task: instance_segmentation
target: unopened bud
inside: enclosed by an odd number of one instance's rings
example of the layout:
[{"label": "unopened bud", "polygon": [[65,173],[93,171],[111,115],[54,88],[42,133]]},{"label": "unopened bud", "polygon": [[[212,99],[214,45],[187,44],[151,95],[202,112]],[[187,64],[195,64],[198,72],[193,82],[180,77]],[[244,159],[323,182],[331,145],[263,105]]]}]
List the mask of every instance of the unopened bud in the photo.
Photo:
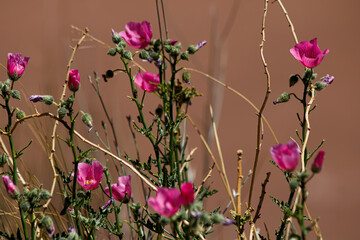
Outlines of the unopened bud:
[{"label": "unopened bud", "polygon": [[289,79],[289,86],[291,87],[295,85],[298,81],[298,76],[296,75],[291,75]]},{"label": "unopened bud", "polygon": [[81,116],[83,117],[81,118],[84,124],[88,127],[89,127],[89,131],[88,129],[89,133],[93,127],[93,121],[91,115],[87,113],[85,113]]},{"label": "unopened bud", "polygon": [[123,57],[129,60],[133,60],[132,55],[133,54],[129,51],[125,51],[123,54]]},{"label": "unopened bud", "polygon": [[184,51],[181,55],[181,59],[184,60],[189,61],[189,55],[187,51],[185,53]]},{"label": "unopened bud", "polygon": [[116,50],[113,48],[109,49],[109,50],[107,54],[111,56],[115,56],[116,54]]},{"label": "unopened bud", "polygon": [[180,53],[180,49],[179,49],[176,47],[172,47],[170,53],[171,56],[173,57],[177,57]]},{"label": "unopened bud", "polygon": [[159,54],[155,52],[151,52],[149,56],[154,60],[157,61],[160,59],[160,55]]},{"label": "unopened bud", "polygon": [[313,70],[311,68],[307,68],[304,75],[304,80],[306,80],[311,79],[311,78],[313,74]]},{"label": "unopened bud", "polygon": [[164,45],[164,48],[167,53],[171,53],[170,52],[172,48],[172,46],[170,45]]},{"label": "unopened bud", "polygon": [[182,76],[182,80],[186,83],[190,83],[191,76],[190,72],[184,71],[186,72],[183,72]]},{"label": "unopened bud", "polygon": [[298,186],[298,182],[295,180],[290,180],[289,185],[292,193],[293,192],[294,192]]},{"label": "unopened bud", "polygon": [[23,202],[20,204],[20,208],[23,212],[27,212],[30,208],[30,203],[28,202]]},{"label": "unopened bud", "polygon": [[54,100],[53,96],[49,95],[44,95],[42,98],[42,100],[45,104],[50,105],[54,102]]},{"label": "unopened bud", "polygon": [[139,55],[140,58],[144,60],[149,60],[150,56],[151,55],[147,52],[149,51],[143,50],[142,50]]},{"label": "unopened bud", "polygon": [[24,111],[20,110],[18,110],[16,114],[16,118],[19,119],[24,118],[26,115]]},{"label": "unopened bud", "polygon": [[316,91],[320,91],[324,89],[328,84],[324,82],[320,81],[314,83],[314,88]]},{"label": "unopened bud", "polygon": [[1,155],[0,156],[0,167],[3,167],[6,163],[7,165],[8,159],[8,158],[6,154],[5,153]]},{"label": "unopened bud", "polygon": [[20,92],[17,90],[12,90],[11,93],[11,97],[18,100],[21,100],[20,96]]},{"label": "unopened bud", "polygon": [[289,94],[287,92],[283,92],[278,98],[275,102],[274,100],[274,104],[288,102],[290,98]]},{"label": "unopened bud", "polygon": [[112,28],[112,41],[116,44],[118,44],[121,40],[122,39],[119,33],[115,32]]},{"label": "unopened bud", "polygon": [[194,54],[197,50],[196,46],[192,45],[190,45],[187,50],[188,50],[189,54]]},{"label": "unopened bud", "polygon": [[43,200],[47,200],[51,198],[51,194],[46,190],[44,190],[40,192],[40,199]]},{"label": "unopened bud", "polygon": [[58,110],[58,115],[60,119],[64,118],[66,116],[67,112],[67,111],[64,107],[60,107]]}]

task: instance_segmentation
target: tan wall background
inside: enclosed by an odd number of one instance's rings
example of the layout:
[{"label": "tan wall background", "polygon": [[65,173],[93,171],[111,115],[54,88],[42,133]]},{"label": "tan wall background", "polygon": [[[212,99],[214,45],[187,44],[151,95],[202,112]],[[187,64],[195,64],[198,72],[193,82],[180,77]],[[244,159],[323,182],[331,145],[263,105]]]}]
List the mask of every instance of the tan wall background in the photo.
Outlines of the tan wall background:
[{"label": "tan wall background", "polygon": [[[355,236],[358,224],[359,204],[360,199],[358,175],[360,167],[359,154],[359,78],[358,69],[360,52],[358,46],[360,18],[358,12],[360,5],[359,1],[351,0],[338,1],[320,0],[284,1],[301,42],[317,37],[321,49],[329,48],[330,52],[316,69],[320,77],[328,74],[335,75],[335,82],[324,91],[319,93],[316,99],[317,108],[311,115],[311,131],[310,146],[315,147],[324,137],[326,141],[323,147],[327,154],[322,172],[310,182],[308,205],[313,217],[320,216],[319,224],[325,239],[349,239]],[[2,1],[0,3],[0,62],[5,66],[8,52],[19,52],[31,58],[21,83],[29,94],[51,94],[59,98],[65,77],[67,63],[72,51],[69,46],[74,45],[81,35],[69,26],[74,25],[82,29],[88,27],[92,35],[111,45],[111,28],[121,32],[126,22],[147,20],[152,23],[155,38],[159,36],[156,14],[155,1],[136,0],[130,1],[69,0],[57,1],[40,0],[34,1]],[[227,1],[206,0],[184,1],[165,1],[170,38],[180,40],[184,47],[206,39],[209,43],[191,59],[191,66],[217,77],[245,95],[259,107],[265,92],[265,77],[259,51],[261,25],[264,2],[259,0]],[[208,105],[209,98],[213,103],[218,117],[218,131],[232,186],[236,186],[236,149],[244,149],[244,169],[246,173],[252,166],[255,152],[256,136],[256,112],[239,97],[193,72],[192,83],[204,96],[195,100],[189,113],[204,133],[209,122]],[[270,3],[266,29],[265,55],[271,76],[271,96],[265,112],[280,141],[284,143],[291,137],[296,138],[295,129],[300,129],[295,113],[302,110],[296,102],[273,106],[271,101],[284,91],[288,91],[288,76],[294,73],[302,74],[303,68],[288,52],[294,46],[294,41],[283,13],[277,3]],[[79,108],[91,113],[96,123],[96,128],[101,133],[100,122],[105,119],[101,108],[86,77],[94,71],[101,73],[122,65],[118,59],[106,55],[107,49],[93,41],[87,41],[76,55],[73,67],[79,69],[82,78],[81,89],[77,95]],[[101,82],[102,91],[120,137],[120,151],[136,156],[125,117],[130,114],[135,118],[134,106],[127,98],[129,91],[128,80],[123,76],[119,75],[107,83]],[[268,150],[275,142],[265,126],[265,136],[253,202],[257,202],[261,184],[267,171],[273,171],[267,190],[268,194],[286,200],[288,190],[282,175],[268,161],[271,157]],[[49,189],[51,172],[46,156],[40,151],[29,150],[24,159],[25,164]],[[190,148],[199,146],[194,162],[196,173],[195,183],[199,183],[204,176],[203,158],[206,154],[198,137],[189,123]],[[271,235],[279,224],[281,215],[275,204],[266,196],[263,215],[258,224],[263,230],[262,221],[266,222]],[[221,191],[213,202],[207,202],[208,209],[218,205],[225,206],[228,201],[218,175],[215,171],[208,183]],[[235,238],[234,227],[220,228],[213,240],[226,235],[230,240]],[[31,134],[18,131],[15,142],[19,146],[26,144],[23,138],[36,138]],[[149,98],[148,112],[158,105]],[[88,135],[91,140],[98,141],[93,131]],[[45,111],[54,111],[54,108],[38,107]],[[243,192],[247,200],[248,183]],[[5,70],[1,70],[2,80],[6,78]],[[104,163],[104,155],[98,154],[98,158]],[[225,31],[228,36],[219,42]],[[302,91],[298,85],[293,91]],[[86,135],[86,129],[80,126],[82,132]]]}]

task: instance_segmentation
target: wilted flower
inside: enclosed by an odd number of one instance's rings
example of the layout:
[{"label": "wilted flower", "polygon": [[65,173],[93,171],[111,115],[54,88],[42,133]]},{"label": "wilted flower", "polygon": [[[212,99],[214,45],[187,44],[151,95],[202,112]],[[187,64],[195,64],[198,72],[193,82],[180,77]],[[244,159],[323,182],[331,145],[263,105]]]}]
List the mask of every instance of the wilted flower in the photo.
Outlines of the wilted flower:
[{"label": "wilted flower", "polygon": [[13,182],[8,175],[4,175],[2,176],[7,192],[12,196],[13,196],[18,192],[18,188],[16,186]]},{"label": "wilted flower", "polygon": [[317,42],[317,38],[315,38],[310,41],[311,42],[303,41],[297,44],[292,48],[290,50],[291,54],[303,65],[306,67],[312,68],[315,67],[320,64],[323,59],[325,55],[329,53],[329,49],[326,49],[323,53],[320,49]]},{"label": "wilted flower", "polygon": [[43,102],[48,105],[51,105],[52,104],[54,100],[53,96],[49,95],[31,95],[29,99],[30,101],[35,102],[39,102],[39,101]]},{"label": "wilted flower", "polygon": [[88,131],[89,133],[92,130],[93,126],[93,121],[91,115],[88,113],[83,113],[82,117],[81,118],[84,124],[89,128]]},{"label": "wilted flower", "polygon": [[16,54],[8,53],[8,57],[7,66],[8,74],[11,79],[11,80],[15,81],[19,79],[22,75],[25,70],[27,64],[29,60],[29,57],[26,57],[22,58],[22,54],[18,53]]},{"label": "wilted flower", "polygon": [[[126,196],[126,199],[124,200],[129,200],[129,199],[131,196],[131,175],[128,176],[123,176],[118,178],[118,183],[114,184],[111,185],[112,194],[114,198],[115,199],[119,201],[123,201]],[[109,188],[107,187],[106,186],[105,191],[108,195],[109,193]]]},{"label": "wilted flower", "polygon": [[222,223],[222,225],[227,226],[232,225],[236,223],[236,220],[232,219],[225,218]]},{"label": "wilted flower", "polygon": [[102,209],[104,209],[111,205],[113,203],[114,199],[115,198],[112,198],[108,200],[104,206],[102,206]]},{"label": "wilted flower", "polygon": [[148,92],[152,92],[156,90],[158,87],[157,83],[158,84],[160,83],[159,74],[153,74],[149,72],[143,73],[140,71],[139,71],[135,78],[134,82],[137,84],[139,88]]},{"label": "wilted flower", "polygon": [[69,71],[69,73],[68,86],[71,91],[75,92],[79,89],[80,81],[80,75],[78,71],[78,69],[73,69]]},{"label": "wilted flower", "polygon": [[148,204],[157,212],[161,215],[165,217],[170,217],[176,213],[179,209],[182,203],[182,201],[181,194],[179,190],[175,188],[170,189],[166,188],[159,188],[157,193],[156,198],[150,197],[148,200]]},{"label": "wilted flower", "polygon": [[55,229],[54,224],[50,216],[45,216],[40,220],[39,225],[40,227],[45,228],[48,233],[49,233],[49,237],[51,238],[55,232]]},{"label": "wilted flower", "polygon": [[320,149],[313,163],[311,168],[312,172],[317,173],[321,171],[322,166],[324,158],[325,152],[321,150]]},{"label": "wilted flower", "polygon": [[188,182],[187,183],[183,183],[181,186],[181,192],[182,204],[186,205],[194,202],[194,195],[195,193],[193,188],[193,184]]},{"label": "wilted flower", "polygon": [[271,147],[270,151],[273,158],[278,167],[284,171],[291,171],[295,169],[299,160],[300,154],[300,150],[296,143],[297,142],[291,141],[289,143],[285,145],[281,144],[278,144],[272,147]]},{"label": "wilted flower", "polygon": [[332,83],[334,79],[334,76],[332,76],[328,74],[327,75],[321,78],[321,81],[327,84],[328,85]]},{"label": "wilted flower", "polygon": [[126,30],[119,33],[122,38],[132,47],[136,49],[140,49],[145,48],[149,44],[152,37],[152,28],[150,23],[146,21],[142,21],[144,22],[128,22],[125,26]]},{"label": "wilted flower", "polygon": [[96,161],[92,161],[92,165],[85,163],[79,163],[78,168],[78,173],[77,180],[81,186],[85,188],[87,190],[92,190],[96,188],[99,184],[101,180],[103,172],[103,168],[101,164]]}]

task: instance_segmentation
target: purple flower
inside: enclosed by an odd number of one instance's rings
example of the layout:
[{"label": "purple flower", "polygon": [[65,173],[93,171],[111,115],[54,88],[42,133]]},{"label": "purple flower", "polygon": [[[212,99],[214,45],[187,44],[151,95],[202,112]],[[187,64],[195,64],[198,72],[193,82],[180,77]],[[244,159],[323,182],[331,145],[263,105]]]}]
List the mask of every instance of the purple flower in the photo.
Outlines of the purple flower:
[{"label": "purple flower", "polygon": [[196,52],[198,50],[206,44],[208,42],[206,40],[199,42],[196,46]]},{"label": "purple flower", "polygon": [[8,57],[7,66],[8,74],[11,79],[11,80],[15,81],[19,79],[21,77],[25,70],[27,64],[29,60],[29,57],[26,57],[22,58],[22,54],[18,53],[16,54],[8,53]]},{"label": "purple flower", "polygon": [[103,172],[103,168],[101,164],[96,161],[92,161],[92,165],[85,163],[79,163],[78,168],[78,173],[77,180],[81,186],[85,188],[87,190],[92,190],[96,188],[99,184],[101,180]]},{"label": "purple flower", "polygon": [[299,43],[294,46],[294,48],[290,49],[291,54],[303,65],[306,67],[312,68],[315,67],[320,64],[323,59],[325,55],[329,53],[329,49],[326,49],[323,53],[320,49],[317,42],[317,38],[313,38],[310,42],[304,41]]},{"label": "purple flower", "polygon": [[334,76],[332,76],[328,74],[327,75],[321,78],[321,80],[322,82],[327,84],[328,85],[332,83],[334,79]]},{"label": "purple flower", "polygon": [[78,71],[78,69],[73,69],[69,71],[69,73],[68,86],[71,91],[75,92],[79,89],[80,81],[80,75]]},{"label": "purple flower", "polygon": [[44,102],[45,104],[50,105],[54,102],[54,100],[53,96],[47,95],[31,95],[29,99],[30,101],[35,102],[35,103],[41,101],[39,102]]},{"label": "purple flower", "polygon": [[182,204],[186,205],[194,202],[194,195],[195,193],[193,188],[193,184],[188,182],[187,183],[183,183],[181,186],[181,190]]},{"label": "purple flower", "polygon": [[157,83],[158,84],[160,83],[159,74],[153,74],[149,72],[144,73],[144,74],[140,71],[139,71],[135,78],[134,82],[137,84],[139,88],[148,92],[152,92],[156,90],[158,87]]},{"label": "purple flower", "polygon": [[291,171],[295,169],[299,160],[300,154],[300,150],[296,143],[297,142],[291,141],[289,143],[285,145],[281,144],[278,144],[272,147],[271,147],[270,151],[273,159],[278,166],[278,167],[284,171]]},{"label": "purple flower", "polygon": [[18,188],[16,186],[12,181],[8,175],[3,175],[2,177],[7,191],[13,198],[18,191]]},{"label": "purple flower", "polygon": [[225,218],[222,223],[222,225],[227,226],[235,224],[237,222],[233,219],[231,219]]},{"label": "purple flower", "polygon": [[76,232],[76,229],[74,227],[70,226],[67,230],[68,233],[72,232]]},{"label": "purple flower", "polygon": [[324,158],[325,152],[321,150],[319,150],[318,154],[315,159],[313,163],[311,168],[312,172],[317,173],[321,171],[322,166]]},{"label": "purple flower", "polygon": [[[127,176],[123,176],[118,178],[118,183],[114,184],[111,185],[112,194],[114,198],[115,199],[119,201],[128,201],[131,196],[131,175]],[[106,186],[105,191],[108,195],[109,193],[110,195],[108,186],[107,188]]]},{"label": "purple flower", "polygon": [[148,204],[157,212],[161,215],[165,217],[170,217],[174,215],[179,209],[182,203],[182,201],[181,194],[179,190],[175,188],[170,189],[166,188],[159,188],[157,193],[156,198],[150,197],[148,200]]},{"label": "purple flower", "polygon": [[149,44],[152,37],[152,28],[150,23],[146,21],[142,21],[144,22],[128,22],[125,26],[126,30],[119,33],[122,38],[132,47],[136,49],[141,49],[145,48]]},{"label": "purple flower", "polygon": [[111,199],[107,201],[107,202],[103,207],[102,205],[102,209],[104,209],[111,205],[113,203],[114,199],[115,198],[111,198]]}]

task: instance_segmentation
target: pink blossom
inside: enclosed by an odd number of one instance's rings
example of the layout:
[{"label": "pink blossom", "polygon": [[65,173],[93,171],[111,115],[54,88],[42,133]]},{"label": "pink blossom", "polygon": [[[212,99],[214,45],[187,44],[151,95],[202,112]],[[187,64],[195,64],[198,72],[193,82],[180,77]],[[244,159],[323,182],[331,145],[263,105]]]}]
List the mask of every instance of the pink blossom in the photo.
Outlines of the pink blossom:
[{"label": "pink blossom", "polygon": [[16,186],[12,181],[8,175],[4,175],[2,176],[7,192],[12,196],[14,196],[17,191],[18,193],[18,188]]},{"label": "pink blossom", "polygon": [[132,47],[136,49],[141,49],[145,48],[149,44],[152,37],[152,28],[150,23],[146,21],[142,21],[144,22],[128,22],[125,26],[126,30],[119,33],[122,38]]},{"label": "pink blossom", "polygon": [[71,91],[75,92],[79,89],[80,81],[80,75],[78,71],[78,69],[73,69],[69,71],[69,73],[68,86]]},{"label": "pink blossom", "polygon": [[326,49],[323,53],[320,49],[317,42],[317,38],[313,38],[310,42],[304,41],[299,43],[294,46],[294,48],[290,49],[291,54],[303,65],[306,67],[312,68],[315,67],[320,64],[323,59],[325,55],[329,53],[329,49]]},{"label": "pink blossom", "polygon": [[78,173],[77,180],[81,186],[85,188],[87,190],[92,190],[96,188],[99,184],[101,180],[103,172],[103,168],[101,164],[96,161],[92,161],[92,165],[85,163],[79,163],[78,168]]},{"label": "pink blossom", "polygon": [[278,144],[272,147],[271,147],[270,151],[273,158],[279,168],[285,171],[291,171],[295,169],[299,160],[300,154],[300,150],[296,143],[297,142],[291,141],[289,143],[285,145],[281,144]]},{"label": "pink blossom", "polygon": [[194,202],[194,193],[195,193],[193,188],[193,184],[188,182],[187,183],[183,183],[181,186],[181,190],[182,204],[186,205]]},{"label": "pink blossom", "polygon": [[[128,199],[131,197],[131,175],[127,176],[123,176],[118,178],[118,183],[114,184],[111,185],[111,188],[114,199],[115,199],[122,202],[125,197]],[[109,193],[110,195],[108,186],[107,188],[106,186],[105,191],[108,195]]]},{"label": "pink blossom", "polygon": [[144,74],[140,71],[139,71],[135,78],[134,82],[137,84],[139,88],[148,92],[152,92],[156,90],[158,87],[157,83],[158,84],[160,83],[159,74],[153,74],[149,72],[144,73]]},{"label": "pink blossom", "polygon": [[181,194],[179,190],[175,188],[170,189],[166,188],[159,188],[157,193],[156,198],[150,197],[148,200],[148,204],[157,212],[161,215],[165,217],[170,217],[176,213],[179,209],[182,203],[182,201]]},{"label": "pink blossom", "polygon": [[325,152],[321,150],[320,150],[313,163],[311,168],[312,172],[317,173],[321,171],[322,166],[324,158]]},{"label": "pink blossom", "polygon": [[18,53],[16,54],[8,53],[8,57],[7,66],[8,74],[11,79],[11,80],[15,81],[19,79],[21,77],[25,70],[27,64],[29,60],[29,57],[26,57],[22,58],[22,54]]}]

